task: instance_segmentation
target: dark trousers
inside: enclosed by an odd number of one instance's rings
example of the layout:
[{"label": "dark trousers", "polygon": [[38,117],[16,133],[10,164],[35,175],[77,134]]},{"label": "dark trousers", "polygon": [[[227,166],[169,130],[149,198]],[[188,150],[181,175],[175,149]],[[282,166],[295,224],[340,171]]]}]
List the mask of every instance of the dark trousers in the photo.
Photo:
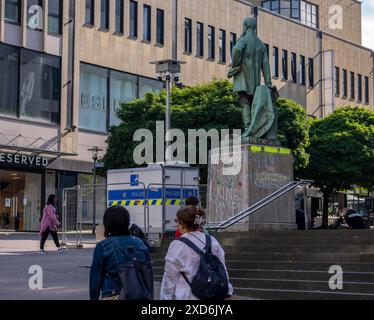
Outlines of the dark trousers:
[{"label": "dark trousers", "polygon": [[60,245],[58,237],[57,231],[53,231],[48,227],[42,234],[40,245],[40,249],[43,250],[44,250],[44,246],[47,239],[49,235],[50,233],[56,246],[58,249],[60,246]]}]

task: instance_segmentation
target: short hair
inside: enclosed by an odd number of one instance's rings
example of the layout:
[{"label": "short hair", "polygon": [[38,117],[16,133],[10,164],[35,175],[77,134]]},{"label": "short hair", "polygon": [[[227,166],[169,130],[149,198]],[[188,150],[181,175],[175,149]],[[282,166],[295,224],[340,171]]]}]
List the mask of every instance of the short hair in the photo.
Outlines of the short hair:
[{"label": "short hair", "polygon": [[185,206],[197,206],[199,203],[200,202],[198,198],[194,196],[189,196],[189,197],[185,199]]},{"label": "short hair", "polygon": [[130,223],[130,215],[128,211],[123,207],[118,206],[114,206],[107,209],[104,214],[103,221],[105,231],[104,232],[105,237],[107,238],[111,236],[121,236],[130,235],[129,227]]}]

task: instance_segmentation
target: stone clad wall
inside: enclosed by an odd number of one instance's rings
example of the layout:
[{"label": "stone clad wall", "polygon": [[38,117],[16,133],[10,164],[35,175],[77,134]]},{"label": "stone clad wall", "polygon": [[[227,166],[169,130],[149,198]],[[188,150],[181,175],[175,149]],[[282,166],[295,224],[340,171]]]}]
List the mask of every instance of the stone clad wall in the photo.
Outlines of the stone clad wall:
[{"label": "stone clad wall", "polygon": [[[208,222],[220,222],[224,221],[259,201],[293,180],[293,157],[289,154],[281,154],[279,150],[289,152],[288,149],[270,147],[248,146],[241,146],[241,153],[242,165],[239,174],[235,175],[226,175],[223,173],[224,163],[214,164],[210,163],[209,167],[208,182],[208,206],[207,210]],[[294,192],[290,192],[236,225],[228,229],[228,231],[245,231],[255,229],[295,229],[295,213]]]}]

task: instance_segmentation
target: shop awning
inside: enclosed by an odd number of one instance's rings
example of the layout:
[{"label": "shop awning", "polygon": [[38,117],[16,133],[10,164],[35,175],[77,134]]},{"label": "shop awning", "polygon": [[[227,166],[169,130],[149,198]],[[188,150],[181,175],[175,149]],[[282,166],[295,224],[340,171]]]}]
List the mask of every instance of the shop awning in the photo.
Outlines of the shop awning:
[{"label": "shop awning", "polygon": [[[54,137],[48,140],[41,137],[36,138],[34,137],[26,137],[22,135],[13,136],[8,134],[0,133],[0,150],[13,151],[17,153],[28,153],[33,155],[42,156],[50,156],[56,159],[60,157],[71,157],[78,156],[77,152],[70,151],[68,147],[61,141],[61,137]],[[64,146],[67,151],[61,151],[61,146]]]}]

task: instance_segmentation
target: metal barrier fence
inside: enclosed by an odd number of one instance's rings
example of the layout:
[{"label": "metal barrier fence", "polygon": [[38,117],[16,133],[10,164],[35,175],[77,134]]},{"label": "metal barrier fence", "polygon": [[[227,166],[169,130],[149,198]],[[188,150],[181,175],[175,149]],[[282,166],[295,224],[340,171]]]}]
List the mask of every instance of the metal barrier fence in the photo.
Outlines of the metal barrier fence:
[{"label": "metal barrier fence", "polygon": [[[152,183],[147,186],[143,183],[139,182],[136,188],[130,183],[121,183],[90,185],[83,185],[64,189],[62,199],[62,242],[65,244],[72,244],[78,247],[85,243],[96,243],[96,237],[91,233],[94,226],[102,224],[103,216],[107,207],[114,206],[121,206],[126,207],[130,214],[131,222],[136,224],[144,230],[149,239],[157,243],[164,234],[172,234],[175,230],[175,217],[178,210],[184,205],[184,201],[188,196],[193,195],[198,197],[202,207],[206,207],[207,185],[168,184]],[[94,199],[96,199],[96,206],[94,206]]]}]

